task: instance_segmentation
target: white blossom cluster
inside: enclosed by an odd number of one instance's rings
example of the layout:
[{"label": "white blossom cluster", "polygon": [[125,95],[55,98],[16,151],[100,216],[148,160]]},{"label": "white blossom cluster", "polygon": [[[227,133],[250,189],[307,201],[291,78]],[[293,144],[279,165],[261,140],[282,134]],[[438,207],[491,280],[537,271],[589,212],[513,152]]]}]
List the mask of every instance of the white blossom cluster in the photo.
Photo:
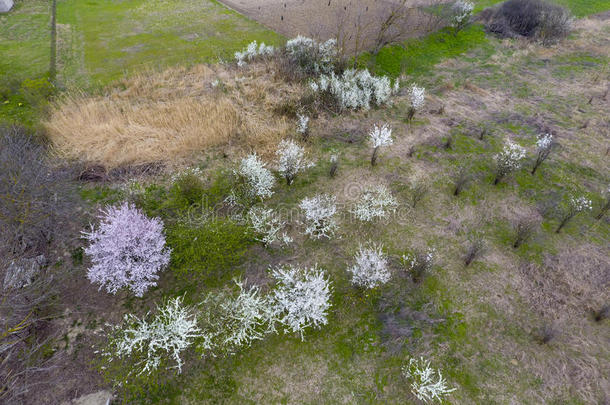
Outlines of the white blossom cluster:
[{"label": "white blossom cluster", "polygon": [[253,340],[259,340],[263,338],[264,334],[272,331],[275,322],[274,319],[275,312],[270,298],[262,295],[258,287],[253,287],[246,290],[241,282],[237,282],[240,291],[236,298],[230,300],[226,300],[222,305],[225,312],[225,316],[223,320],[224,327],[231,332],[225,338],[225,343],[237,347],[250,345]]},{"label": "white blossom cluster", "polygon": [[314,163],[305,158],[305,149],[291,140],[282,140],[280,143],[276,153],[278,160],[278,170],[282,176],[286,178],[288,184],[289,186],[299,172],[307,168],[314,166]]},{"label": "white blossom cluster", "polygon": [[356,218],[362,221],[372,221],[376,219],[385,218],[389,212],[395,210],[397,203],[396,199],[395,199],[385,185],[378,185],[364,190],[359,199],[352,208],[351,212]]},{"label": "white blossom cluster", "polygon": [[412,271],[425,272],[431,269],[434,262],[435,250],[430,248],[424,253],[418,253],[420,254],[410,253],[404,254],[401,259],[404,266],[406,267],[407,271]]},{"label": "white blossom cluster", "polygon": [[298,206],[304,211],[305,215],[304,223],[306,227],[305,233],[315,239],[320,239],[325,237],[329,239],[333,236],[337,226],[335,215],[337,211],[336,201],[336,197],[324,194],[320,194],[311,198],[304,198]]},{"label": "white blossom cluster", "polygon": [[373,147],[376,148],[383,146],[388,146],[393,144],[392,131],[388,124],[384,124],[380,126],[375,125],[369,134],[369,139]]},{"label": "white blossom cluster", "polygon": [[259,56],[263,56],[272,55],[275,51],[275,47],[262,43],[258,46],[257,41],[253,41],[242,51],[235,52],[234,55],[237,61],[238,66],[241,67],[245,66],[246,64],[254,59]]},{"label": "white blossom cluster", "polygon": [[161,363],[168,357],[174,360],[176,367],[180,373],[183,363],[180,354],[192,344],[195,340],[201,336],[201,331],[198,327],[196,318],[189,307],[183,305],[182,297],[171,299],[165,305],[158,308],[158,313],[150,322],[130,314],[125,316],[123,325],[114,328],[115,334],[111,339],[109,346],[103,354],[111,359],[115,356],[122,358],[130,356],[134,353],[139,353],[143,356],[139,373],[150,373],[158,368]]},{"label": "white blossom cluster", "polygon": [[462,0],[458,0],[451,6],[452,13],[451,22],[451,26],[455,28],[460,28],[464,26],[469,22],[473,12],[474,8],[474,3],[468,1]]},{"label": "white blossom cluster", "polygon": [[297,132],[303,135],[307,134],[309,128],[309,124],[310,118],[307,116],[300,114],[299,113],[297,117],[298,119],[297,128]]},{"label": "white blossom cluster", "polygon": [[334,39],[330,39],[322,43],[320,43],[310,38],[301,35],[287,41],[285,48],[286,52],[292,63],[297,65],[309,72],[314,74],[329,73],[334,70],[334,62],[338,54],[337,41]]},{"label": "white blossom cluster", "polygon": [[521,146],[507,139],[502,151],[494,156],[497,164],[498,175],[504,175],[519,169],[522,165],[523,160],[526,155],[526,150]]},{"label": "white blossom cluster", "polygon": [[569,201],[572,211],[577,213],[580,212],[587,210],[592,210],[592,201],[589,199],[583,196],[579,197],[572,196]]},{"label": "white blossom cluster", "polygon": [[456,390],[455,388],[449,388],[440,371],[430,367],[430,362],[421,358],[418,360],[411,358],[408,364],[402,367],[403,374],[411,383],[411,391],[417,398],[425,403],[436,400],[442,402],[448,394]]},{"label": "white blossom cluster", "polygon": [[379,106],[388,102],[391,96],[399,90],[399,84],[397,80],[392,88],[390,79],[385,76],[379,77],[372,76],[367,69],[363,70],[347,69],[342,76],[338,76],[331,72],[330,75],[320,75],[317,80],[310,83],[310,88],[315,92],[329,92],[337,102],[341,110],[350,109],[370,109],[372,104]]},{"label": "white blossom cluster", "polygon": [[304,330],[309,326],[318,327],[327,323],[327,312],[331,305],[330,301],[331,293],[330,281],[326,277],[325,272],[316,266],[309,268],[301,268],[290,265],[286,265],[272,269],[271,274],[278,282],[273,292],[273,297],[275,304],[278,322],[285,326],[287,331],[300,334],[302,340],[304,340]]},{"label": "white blossom cluster", "polygon": [[171,183],[174,183],[180,180],[185,177],[189,176],[193,176],[197,178],[202,179],[204,178],[204,174],[202,170],[198,167],[192,167],[177,172],[173,174],[172,175],[170,179]]},{"label": "white blossom cluster", "polygon": [[262,198],[270,197],[273,193],[272,189],[275,183],[275,179],[270,170],[265,167],[265,163],[261,160],[259,158],[256,153],[254,153],[242,159],[239,167],[236,173],[247,181],[249,194]]},{"label": "white blossom cluster", "polygon": [[365,288],[374,288],[387,282],[391,276],[388,264],[388,260],[384,253],[381,245],[370,244],[372,246],[365,248],[361,246],[355,257],[355,264],[348,269],[352,276],[352,282],[356,285]]},{"label": "white blossom cluster", "polygon": [[414,83],[409,89],[408,94],[410,103],[410,107],[415,111],[419,110],[424,107],[425,101],[425,87],[419,87]]},{"label": "white blossom cluster", "polygon": [[288,244],[292,242],[292,238],[282,231],[286,225],[279,215],[271,209],[255,206],[248,211],[248,218],[251,226],[257,235],[256,239],[267,246],[277,241],[283,244]]},{"label": "white blossom cluster", "polygon": [[255,340],[262,340],[265,335],[274,331],[275,319],[275,310],[271,297],[261,294],[258,287],[245,288],[242,282],[236,280],[236,284],[239,290],[237,294],[224,292],[215,293],[209,293],[201,304],[202,309],[198,317],[203,329],[203,338],[198,347],[202,355],[233,354],[241,347],[249,346]]},{"label": "white blossom cluster", "polygon": [[541,134],[537,136],[536,146],[538,151],[541,152],[549,149],[552,145],[553,141],[553,137],[552,135],[547,133],[548,134]]}]

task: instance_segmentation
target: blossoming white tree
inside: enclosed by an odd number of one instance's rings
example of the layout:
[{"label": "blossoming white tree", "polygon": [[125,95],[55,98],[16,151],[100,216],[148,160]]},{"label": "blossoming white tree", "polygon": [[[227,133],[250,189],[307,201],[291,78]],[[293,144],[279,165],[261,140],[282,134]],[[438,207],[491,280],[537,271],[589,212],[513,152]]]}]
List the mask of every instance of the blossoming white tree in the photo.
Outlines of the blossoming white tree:
[{"label": "blossoming white tree", "polygon": [[307,168],[314,166],[314,163],[308,160],[305,156],[305,149],[291,140],[282,140],[279,145],[276,154],[278,161],[278,170],[282,176],[286,179],[287,185],[291,185],[298,173]]},{"label": "blossoming white tree", "polygon": [[537,153],[535,162],[531,172],[531,174],[535,174],[540,165],[548,158],[553,148],[554,144],[552,135],[547,133],[538,135],[536,143],[536,153]]},{"label": "blossoming white tree", "polygon": [[275,47],[262,43],[258,46],[257,41],[253,41],[242,51],[235,53],[235,57],[237,61],[238,66],[241,67],[245,66],[249,62],[260,56],[265,56],[272,55],[275,51]]},{"label": "blossoming white tree", "polygon": [[526,150],[521,146],[507,139],[502,151],[494,156],[496,165],[495,171],[496,170],[493,184],[496,185],[507,175],[521,168],[524,159],[526,155]]},{"label": "blossoming white tree", "polygon": [[413,85],[409,88],[408,94],[410,105],[407,114],[407,118],[410,123],[413,119],[416,112],[422,109],[425,103],[425,88],[419,87],[415,84],[411,84]]},{"label": "blossoming white tree", "polygon": [[330,167],[329,174],[331,178],[334,177],[335,177],[338,167],[338,154],[336,153],[332,153],[329,160],[330,162]]},{"label": "blossoming white tree", "polygon": [[285,46],[285,52],[291,65],[295,66],[304,74],[309,75],[328,74],[334,70],[335,61],[339,52],[337,47],[337,43],[335,39],[330,39],[322,43],[320,43],[310,38],[299,35],[292,39],[288,40]]},{"label": "blossoming white tree", "polygon": [[381,146],[389,146],[393,144],[392,131],[388,124],[384,124],[380,126],[376,124],[369,134],[369,140],[373,148],[373,152],[371,158],[371,165],[375,166],[377,161],[378,155],[378,151]]},{"label": "blossoming white tree", "polygon": [[556,230],[556,233],[559,233],[564,226],[575,216],[579,213],[584,211],[588,211],[592,210],[592,204],[591,200],[583,196],[578,197],[572,196],[568,199],[567,205],[561,213],[560,222]]},{"label": "blossoming white tree", "polygon": [[358,220],[365,221],[372,221],[376,219],[384,218],[397,207],[397,202],[385,185],[380,184],[366,189],[362,193],[360,197],[353,207],[351,211]]},{"label": "blossoming white tree", "polygon": [[204,339],[200,339],[199,350],[204,356],[209,355],[233,354],[241,348],[248,346],[255,340],[261,340],[266,335],[275,331],[276,313],[272,297],[263,295],[258,287],[245,288],[243,282],[235,280],[238,289],[237,293],[224,291],[209,293],[201,304],[201,309],[198,319],[201,326]]},{"label": "blossoming white tree", "polygon": [[173,360],[176,365],[171,368],[177,368],[181,373],[183,363],[180,354],[202,335],[197,325],[197,321],[192,309],[182,304],[182,297],[170,299],[165,305],[158,307],[158,313],[150,321],[145,318],[141,319],[131,314],[125,316],[123,324],[114,327],[109,339],[108,345],[102,354],[111,361],[115,358],[122,359],[135,355],[139,356],[137,365],[139,370],[138,374],[145,373],[149,374],[168,362]]},{"label": "blossoming white tree", "polygon": [[286,224],[274,210],[262,207],[254,206],[248,211],[248,218],[253,229],[257,235],[255,238],[266,246],[278,241],[282,244],[288,244],[292,242],[292,238],[282,231]]},{"label": "blossoming white tree", "polygon": [[298,121],[297,126],[297,132],[303,136],[303,138],[307,138],[307,137],[309,133],[309,117],[306,116],[302,114],[298,114],[297,117]]},{"label": "blossoming white tree", "polygon": [[242,159],[239,167],[236,173],[246,181],[248,188],[248,193],[253,196],[264,198],[270,197],[273,193],[273,187],[275,183],[275,178],[269,169],[267,169],[265,163],[258,157],[256,153],[253,153]]},{"label": "blossoming white tree", "polygon": [[418,282],[422,280],[424,276],[432,267],[434,263],[434,257],[435,253],[434,249],[429,248],[426,252],[416,251],[412,253],[407,253],[402,256],[402,262],[406,269],[411,275],[414,282]]},{"label": "blossoming white tree", "polygon": [[339,110],[342,111],[348,109],[370,109],[372,104],[378,106],[389,102],[390,97],[399,90],[399,85],[397,80],[392,88],[390,79],[384,76],[379,77],[372,76],[368,70],[361,70],[347,69],[341,76],[337,76],[332,71],[330,75],[321,75],[317,80],[310,83],[310,88],[316,93],[327,93],[331,98],[335,100]]},{"label": "blossoming white tree", "polygon": [[108,292],[114,294],[120,289],[126,287],[132,290],[135,295],[139,297],[150,287],[156,285],[157,273],[169,263],[170,257],[170,249],[165,246],[165,237],[163,233],[163,224],[159,218],[149,218],[137,208],[127,203],[118,206],[106,208],[101,214],[99,228],[92,228],[91,232],[83,232],[83,237],[90,243],[83,252],[90,257],[93,265],[88,271],[88,278],[94,283],[100,283],[100,288],[105,287]]},{"label": "blossoming white tree", "polygon": [[382,245],[371,244],[369,247],[361,247],[355,257],[355,264],[347,270],[352,274],[352,283],[360,287],[367,288],[374,288],[387,282],[391,276],[388,264],[388,260],[383,251]]},{"label": "blossoming white tree", "polygon": [[320,194],[310,198],[304,198],[301,202],[299,206],[305,213],[304,223],[306,227],[305,233],[314,239],[331,238],[337,228],[337,223],[335,217],[337,211],[336,202],[336,197],[324,194]]},{"label": "blossoming white tree", "polygon": [[430,367],[430,362],[421,358],[418,360],[411,358],[408,364],[402,367],[403,374],[411,383],[411,391],[417,398],[425,403],[435,400],[441,402],[452,392],[456,390],[455,388],[449,388],[447,383],[441,374],[440,370],[436,370]]},{"label": "blossoming white tree", "polygon": [[464,0],[456,0],[451,7],[451,11],[450,24],[453,29],[454,36],[461,30],[467,26],[470,22],[474,8],[474,3]]},{"label": "blossoming white tree", "polygon": [[330,281],[326,277],[325,272],[316,266],[309,268],[301,268],[290,265],[285,265],[272,269],[271,274],[277,281],[273,294],[278,322],[283,325],[287,331],[300,334],[302,340],[304,340],[304,330],[309,327],[320,327],[328,322],[328,311],[331,305],[330,301],[331,293]]}]

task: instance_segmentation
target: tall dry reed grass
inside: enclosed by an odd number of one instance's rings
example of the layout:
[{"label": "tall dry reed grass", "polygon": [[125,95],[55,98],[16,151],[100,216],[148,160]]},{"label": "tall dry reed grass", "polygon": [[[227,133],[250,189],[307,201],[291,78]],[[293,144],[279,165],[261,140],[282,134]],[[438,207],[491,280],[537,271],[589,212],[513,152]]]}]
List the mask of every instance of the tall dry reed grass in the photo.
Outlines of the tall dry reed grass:
[{"label": "tall dry reed grass", "polygon": [[57,102],[44,125],[56,152],[67,158],[103,165],[109,168],[127,165],[184,159],[221,147],[230,149],[255,150],[263,155],[269,155],[277,143],[288,134],[293,124],[273,114],[273,109],[285,97],[298,92],[298,87],[276,80],[270,66],[262,64],[237,71],[225,66],[213,66],[201,65],[190,68],[176,68],[158,73],[145,73],[122,81],[102,95],[91,96],[81,92],[72,92]]}]

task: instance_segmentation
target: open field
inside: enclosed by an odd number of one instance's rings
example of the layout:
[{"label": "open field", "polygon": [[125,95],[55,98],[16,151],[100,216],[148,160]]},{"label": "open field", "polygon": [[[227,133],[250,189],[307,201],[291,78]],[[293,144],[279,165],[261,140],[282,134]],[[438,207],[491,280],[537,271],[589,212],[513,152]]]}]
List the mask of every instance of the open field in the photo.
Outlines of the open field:
[{"label": "open field", "polygon": [[[301,35],[323,39],[336,38],[347,52],[358,51],[371,48],[374,44],[377,29],[388,15],[388,11],[397,6],[399,2],[394,0],[367,0],[363,1],[347,0],[292,0],[288,1],[276,0],[222,0],[221,2],[287,37],[293,37]],[[440,0],[411,0],[404,2],[404,7],[409,10],[405,19],[405,24],[411,27],[402,35],[402,39],[427,33],[433,28],[429,24],[422,10],[428,6],[444,3]]]},{"label": "open field", "polygon": [[[66,206],[52,212],[57,230],[42,249],[48,263],[44,271],[58,288],[35,326],[42,347],[32,355],[0,361],[0,389],[8,386],[3,364],[43,364],[22,377],[26,391],[17,405],[58,403],[101,390],[114,391],[116,403],[151,404],[420,404],[401,369],[412,358],[427,358],[453,389],[446,404],[607,404],[610,400],[610,311],[603,312],[610,302],[610,214],[608,210],[610,175],[610,14],[578,19],[570,37],[549,48],[525,39],[497,39],[475,23],[455,36],[442,31],[360,55],[357,64],[398,81],[401,89],[385,104],[364,110],[339,110],[318,100],[307,79],[290,81],[280,56],[266,56],[239,68],[235,63],[199,63],[228,58],[252,40],[278,44],[282,37],[212,1],[141,1],[119,2],[60,0],[60,77],[67,88],[53,97],[46,112],[26,117],[40,127],[41,149],[66,182],[56,189],[49,176],[44,218],[53,203]],[[143,319],[164,300],[179,297],[198,314],[211,306],[206,297],[235,290],[234,279],[259,288],[261,296],[272,295],[275,285],[270,270],[282,264],[324,269],[332,288],[327,324],[306,329],[303,337],[280,329],[236,350],[214,356],[190,347],[182,352],[182,372],[164,368],[152,378],[124,374],[142,369],[142,357],[102,360],[111,325],[120,325],[128,313]],[[87,279],[92,262],[82,231],[99,222],[100,209],[128,201],[148,216],[160,218],[171,259],[156,284],[140,298],[124,288],[112,295]],[[45,75],[44,36],[9,30],[3,24],[0,35],[16,34],[0,50],[0,65],[25,79]],[[389,281],[370,290],[354,286],[349,269],[359,248],[370,242],[381,244],[388,259]],[[330,239],[307,237],[301,200],[320,194],[336,196],[338,229]],[[255,151],[273,173],[273,194],[264,199],[243,195],[244,179],[236,175],[243,157]],[[384,184],[397,201],[396,211],[372,223],[358,220],[351,210],[364,189]],[[292,243],[264,245],[245,216],[253,206],[276,210]],[[282,138],[296,141],[315,165],[300,171],[290,186],[278,171],[276,146]],[[496,158],[508,139],[526,149],[524,164],[496,183]],[[0,148],[0,222],[9,203],[28,201],[3,192],[19,178],[6,168],[9,154]],[[393,145],[380,147],[377,164],[372,166],[369,131],[382,122],[392,126]],[[301,23],[321,4],[307,0],[286,2],[286,24]],[[15,24],[46,19],[42,1],[17,3]],[[548,159],[532,174],[539,135],[549,133],[556,143]],[[409,121],[409,88],[413,83],[426,88],[425,104]],[[402,255],[431,252],[431,266],[419,276]],[[591,208],[577,213],[558,229],[572,198],[590,199]],[[603,8],[596,2],[573,1],[573,12],[586,14]],[[34,64],[20,65],[18,42],[25,37]],[[277,18],[277,1],[258,1],[265,18]],[[297,133],[299,113],[310,117],[307,136]],[[0,271],[11,256],[4,245],[0,234]],[[529,225],[527,237],[516,244],[520,223]],[[9,118],[27,124],[25,116],[10,112]],[[332,156],[337,156],[338,170],[331,176]],[[299,27],[292,25],[280,34],[291,36]],[[232,0],[250,8],[254,2]],[[471,263],[465,259],[478,246]]]},{"label": "open field", "polygon": [[[57,64],[58,86],[91,90],[120,79],[129,73],[162,69],[177,65],[185,66],[229,58],[238,50],[254,39],[272,44],[279,43],[281,36],[211,0],[147,1],[139,0],[124,2],[107,1],[91,2],[59,0],[57,7]],[[25,80],[46,80],[50,62],[50,2],[41,0],[17,0],[14,9],[9,13],[0,17],[0,121],[19,122],[33,126],[41,114],[41,97],[35,92],[32,96],[28,85],[22,86]]]}]

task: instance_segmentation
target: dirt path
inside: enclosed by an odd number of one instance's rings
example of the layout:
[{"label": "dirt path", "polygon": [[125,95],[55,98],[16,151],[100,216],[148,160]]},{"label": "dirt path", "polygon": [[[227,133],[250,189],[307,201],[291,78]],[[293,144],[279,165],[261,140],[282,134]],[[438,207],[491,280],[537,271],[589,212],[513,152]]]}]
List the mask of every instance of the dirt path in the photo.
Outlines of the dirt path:
[{"label": "dirt path", "polygon": [[[391,10],[401,3],[401,0],[219,0],[225,5],[259,22],[289,38],[300,34],[320,39],[337,38],[342,46],[349,51],[360,50],[370,48],[375,42],[379,26]],[[404,37],[417,36],[430,29],[430,16],[422,11],[421,7],[441,2],[441,0],[407,0],[405,4],[408,10],[407,17],[403,23],[405,24]]]}]

